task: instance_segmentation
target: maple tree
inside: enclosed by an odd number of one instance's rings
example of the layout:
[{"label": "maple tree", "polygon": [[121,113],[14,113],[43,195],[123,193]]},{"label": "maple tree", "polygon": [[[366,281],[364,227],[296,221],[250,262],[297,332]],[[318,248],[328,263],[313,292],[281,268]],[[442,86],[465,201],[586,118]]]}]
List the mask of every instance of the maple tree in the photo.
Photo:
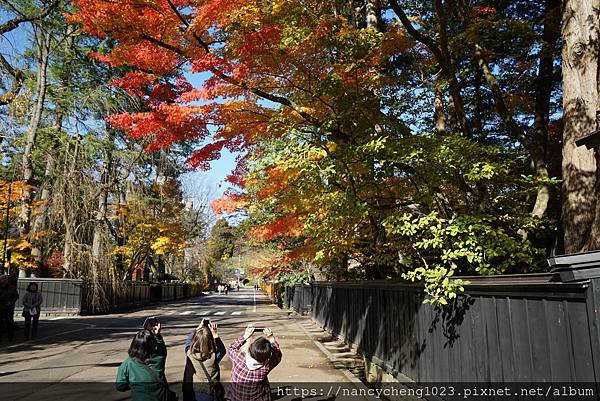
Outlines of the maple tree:
[{"label": "maple tree", "polygon": [[[397,29],[391,29],[384,34],[354,30],[344,18],[331,16],[328,4],[317,2],[275,2],[271,3],[210,1],[204,2],[168,1],[158,1],[113,3],[104,1],[74,1],[79,10],[70,20],[82,23],[86,32],[102,37],[109,36],[117,40],[117,45],[109,54],[96,56],[113,66],[125,65],[137,69],[112,83],[141,97],[148,108],[147,112],[112,115],[109,122],[128,131],[133,138],[152,136],[147,150],[166,148],[175,142],[193,138],[205,138],[210,135],[209,126],[215,127],[211,142],[194,153],[188,162],[195,167],[208,168],[207,162],[216,159],[223,146],[235,151],[247,149],[261,138],[285,135],[291,126],[300,129],[333,131],[341,137],[351,135],[341,124],[344,120],[340,114],[349,112],[332,103],[332,91],[353,96],[365,106],[365,112],[377,115],[378,109],[367,105],[370,99],[361,99],[353,88],[359,85],[372,85],[359,93],[366,94],[377,85],[378,77],[368,71],[390,52],[409,45]],[[211,72],[211,77],[205,80],[201,88],[193,88],[182,73],[186,64],[192,73]],[[346,53],[336,54],[334,47],[348,49]],[[320,53],[323,48],[329,48],[329,54]]]},{"label": "maple tree", "polygon": [[[281,252],[277,264],[291,266],[303,257],[326,266],[340,266],[341,277],[389,278],[426,264],[436,273],[425,279],[440,283],[457,273],[497,273],[532,269],[557,235],[557,184],[559,176],[560,123],[551,124],[550,115],[560,113],[558,79],[555,73],[559,36],[558,1],[550,0],[534,10],[526,0],[493,4],[489,2],[419,2],[388,1],[376,6],[369,2],[307,1],[152,0],[113,2],[99,0],[74,0],[77,11],[69,18],[89,34],[114,39],[115,47],[94,57],[114,67],[131,69],[112,84],[142,98],[145,108],[142,112],[114,114],[108,122],[127,131],[132,139],[149,138],[148,152],[193,139],[205,143],[187,160],[190,166],[206,170],[224,148],[239,153],[238,165],[228,180],[237,187],[212,204],[216,212],[231,212],[243,207],[249,212],[249,236]],[[467,240],[469,236],[494,239],[482,243]],[[496,263],[509,255],[506,263]]]},{"label": "maple tree", "polygon": [[[291,130],[313,137],[312,144],[325,150],[337,143],[341,148],[364,136],[368,140],[374,121],[383,128],[386,117],[380,110],[376,93],[382,86],[382,77],[376,73],[390,54],[405,50],[412,45],[396,24],[384,32],[357,29],[341,15],[335,15],[327,3],[315,2],[282,2],[278,3],[228,2],[128,2],[118,5],[109,2],[75,2],[79,10],[71,20],[81,22],[88,33],[116,38],[119,43],[112,52],[97,57],[114,66],[125,65],[138,69],[113,83],[143,98],[149,111],[133,114],[128,113],[112,116],[109,122],[128,131],[133,138],[152,136],[148,150],[166,147],[188,138],[205,138],[210,134],[207,125],[213,126],[212,142],[194,153],[188,163],[195,167],[206,168],[224,146],[234,151],[247,150],[258,152],[263,139],[285,137]],[[212,74],[200,88],[193,88],[184,77],[182,67],[186,63],[193,73],[208,71]],[[247,159],[243,158],[231,181],[241,183],[240,175],[246,173]],[[285,221],[274,222],[272,230],[290,228],[294,217],[289,215]],[[241,200],[230,195],[229,202]],[[390,135],[389,130],[375,136]]]}]

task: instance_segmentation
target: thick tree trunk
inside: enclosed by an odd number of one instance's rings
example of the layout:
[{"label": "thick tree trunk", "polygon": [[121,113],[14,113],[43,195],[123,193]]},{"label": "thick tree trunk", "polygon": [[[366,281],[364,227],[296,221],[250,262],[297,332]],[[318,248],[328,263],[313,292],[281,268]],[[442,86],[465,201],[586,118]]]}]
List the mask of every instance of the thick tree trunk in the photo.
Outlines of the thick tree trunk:
[{"label": "thick tree trunk", "polygon": [[74,277],[76,276],[73,270],[73,245],[74,241],[73,232],[71,228],[71,223],[68,219],[67,215],[63,213],[63,222],[65,226],[64,240],[63,249],[63,277]]},{"label": "thick tree trunk", "polygon": [[450,132],[457,132],[459,127],[458,126],[458,122],[457,122],[455,109],[454,102],[453,98],[450,95],[448,98],[448,116],[447,125]]},{"label": "thick tree trunk", "polygon": [[[49,202],[51,201],[56,165],[60,147],[60,135],[63,127],[64,111],[59,102],[56,107],[52,132],[51,144],[46,153],[46,163],[42,185],[42,189],[40,197],[41,204],[39,212],[33,219],[32,232],[39,233],[46,228],[49,210]],[[40,237],[32,241],[32,247],[31,254],[38,269],[42,268],[43,260],[43,241]],[[60,84],[63,89],[69,87],[71,78],[71,68],[67,60],[62,67],[59,77]],[[68,54],[72,49],[74,41],[73,33],[75,30],[75,26],[68,26],[65,31],[64,54]]]},{"label": "thick tree trunk", "polygon": [[588,247],[591,227],[595,219],[597,194],[595,190],[596,185],[597,165],[594,150],[588,150],[584,147],[577,147],[574,141],[596,130],[596,115],[598,100],[598,84],[597,80],[598,60],[598,43],[600,26],[598,12],[600,8],[600,0],[565,0],[564,6],[562,35],[563,43],[562,63],[563,79],[563,98],[564,120],[562,173],[563,177],[563,202],[562,212],[565,253],[580,252]]}]

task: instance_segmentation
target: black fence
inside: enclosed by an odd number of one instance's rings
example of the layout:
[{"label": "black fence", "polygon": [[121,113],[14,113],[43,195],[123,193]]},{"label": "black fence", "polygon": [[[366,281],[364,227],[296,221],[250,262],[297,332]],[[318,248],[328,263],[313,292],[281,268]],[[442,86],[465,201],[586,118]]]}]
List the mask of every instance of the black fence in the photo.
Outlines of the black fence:
[{"label": "black fence", "polygon": [[152,302],[169,301],[198,296],[202,293],[202,286],[198,284],[170,283],[152,283],[140,281],[129,281],[114,283],[100,281],[94,285],[87,281],[75,279],[39,278],[19,278],[17,284],[19,296],[15,310],[16,315],[21,313],[22,299],[28,285],[33,282],[37,283],[43,295],[42,314],[71,314],[69,315],[107,313],[115,311],[147,305]]},{"label": "black fence", "polygon": [[307,285],[300,284],[290,287],[285,287],[283,298],[283,304],[286,308],[295,310],[298,314],[310,314],[312,306],[312,285]]},{"label": "black fence", "polygon": [[423,303],[425,296],[420,286],[407,283],[373,282],[312,282],[311,301],[307,302],[308,290],[298,291],[300,286],[287,290],[284,304],[300,312],[311,306],[313,320],[357,350],[384,372],[401,381],[428,383],[462,383],[469,382],[490,383],[551,382],[574,383],[600,383],[600,263],[587,264],[560,269],[554,273],[489,277],[472,277],[463,294],[441,309]]}]

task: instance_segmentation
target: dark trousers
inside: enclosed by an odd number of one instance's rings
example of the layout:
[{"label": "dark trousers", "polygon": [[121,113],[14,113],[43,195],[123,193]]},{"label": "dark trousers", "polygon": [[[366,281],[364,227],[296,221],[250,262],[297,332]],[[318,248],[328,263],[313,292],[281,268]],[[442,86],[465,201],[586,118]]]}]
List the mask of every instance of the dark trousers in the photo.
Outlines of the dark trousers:
[{"label": "dark trousers", "polygon": [[24,312],[25,322],[25,330],[24,337],[25,339],[29,339],[31,333],[31,337],[36,338],[37,336],[38,323],[39,319],[39,314],[38,314],[34,316],[29,315],[28,312]]},{"label": "dark trousers", "polygon": [[2,309],[0,312],[0,339],[2,339],[4,333],[6,332],[9,341],[12,341],[14,334],[14,309]]}]

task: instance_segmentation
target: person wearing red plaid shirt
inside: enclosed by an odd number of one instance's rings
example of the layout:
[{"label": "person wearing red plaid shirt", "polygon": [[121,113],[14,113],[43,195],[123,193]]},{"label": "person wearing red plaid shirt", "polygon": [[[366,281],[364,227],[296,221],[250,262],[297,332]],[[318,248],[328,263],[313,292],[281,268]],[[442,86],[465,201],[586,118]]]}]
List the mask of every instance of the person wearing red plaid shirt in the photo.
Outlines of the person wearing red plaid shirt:
[{"label": "person wearing red plaid shirt", "polygon": [[271,330],[267,328],[262,331],[264,335],[258,338],[249,345],[247,353],[241,348],[253,334],[255,330],[254,325],[248,325],[243,335],[238,338],[235,342],[231,344],[228,350],[232,364],[231,383],[229,387],[229,399],[235,401],[271,401],[271,388],[267,376],[270,371],[278,365],[281,360],[282,356],[279,345],[276,340]]}]

